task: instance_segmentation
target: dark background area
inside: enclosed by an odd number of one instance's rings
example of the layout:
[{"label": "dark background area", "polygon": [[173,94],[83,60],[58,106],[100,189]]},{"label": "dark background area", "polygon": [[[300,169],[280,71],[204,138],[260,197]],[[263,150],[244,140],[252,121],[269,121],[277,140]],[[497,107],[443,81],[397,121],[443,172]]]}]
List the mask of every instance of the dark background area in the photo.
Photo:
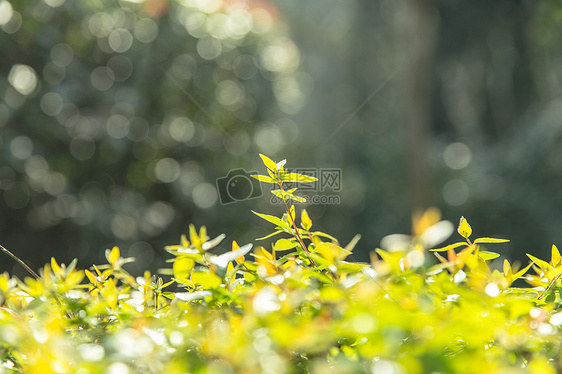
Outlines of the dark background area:
[{"label": "dark background area", "polygon": [[[268,1],[174,0],[117,1],[45,0],[34,2],[0,0],[0,243],[37,269],[53,256],[65,263],[76,257],[83,268],[104,261],[104,250],[118,244],[124,254],[138,259],[128,267],[133,273],[164,266],[166,244],[176,244],[190,223],[207,226],[211,237],[225,233],[224,251],[233,239],[242,245],[268,233],[272,229],[249,210],[281,215],[282,207],[271,203],[267,186],[262,186],[263,197],[235,189],[226,197],[230,170],[265,171],[257,154],[263,153],[276,160],[285,159],[291,168],[341,169],[341,190],[330,186],[324,191],[306,191],[307,196],[337,197],[339,203],[306,205],[316,229],[330,233],[346,244],[358,232],[363,237],[353,257],[364,262],[386,234],[411,232],[411,212],[436,205],[455,226],[462,214],[473,225],[474,235],[511,238],[511,243],[497,248],[510,259],[526,262],[526,251],[547,259],[551,244],[561,244],[562,213],[562,105],[561,36],[562,8],[555,1],[351,0]],[[7,257],[0,260],[0,269],[23,275],[23,270]]]}]

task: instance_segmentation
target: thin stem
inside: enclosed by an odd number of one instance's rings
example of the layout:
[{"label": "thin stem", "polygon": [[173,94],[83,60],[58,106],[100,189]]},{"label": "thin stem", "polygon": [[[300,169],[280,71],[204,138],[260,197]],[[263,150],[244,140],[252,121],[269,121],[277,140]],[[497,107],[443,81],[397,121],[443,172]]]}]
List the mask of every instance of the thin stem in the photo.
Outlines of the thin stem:
[{"label": "thin stem", "polygon": [[[295,231],[295,234],[300,245],[303,249],[305,253],[306,253],[309,260],[311,261],[312,265],[317,266],[313,259],[309,256],[309,252],[300,235],[294,219],[291,216],[290,212],[290,208],[286,199],[283,199],[286,207],[288,216],[292,222],[293,227]],[[284,183],[280,180],[278,180],[278,184],[282,192],[283,191],[284,191],[282,183]]]},{"label": "thin stem", "polygon": [[[0,244],[0,249],[6,254],[12,258],[16,261],[27,271],[37,280],[41,281],[41,279],[39,275],[20,259]],[[70,319],[71,317],[68,311],[63,308],[63,304],[62,303],[56,294],[52,291],[50,291],[51,294],[58,305],[64,312],[66,316]]]},{"label": "thin stem", "polygon": [[13,254],[11,252],[1,245],[0,244],[0,249],[6,254],[11,257],[16,261],[27,271],[35,278],[40,281],[40,276],[34,271],[26,264],[23,261]]}]

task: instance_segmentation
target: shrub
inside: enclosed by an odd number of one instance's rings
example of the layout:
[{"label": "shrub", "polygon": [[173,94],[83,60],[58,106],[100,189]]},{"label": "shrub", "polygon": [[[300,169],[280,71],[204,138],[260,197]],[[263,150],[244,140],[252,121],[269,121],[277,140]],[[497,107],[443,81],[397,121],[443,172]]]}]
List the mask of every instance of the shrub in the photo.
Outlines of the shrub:
[{"label": "shrub", "polygon": [[[268,174],[256,176],[259,181],[279,186],[273,193],[284,201],[286,210],[281,217],[255,213],[276,228],[265,238],[276,237],[270,249],[242,245],[232,242],[232,252],[214,253],[225,235],[210,239],[205,228],[189,227],[189,234],[182,236],[179,244],[167,247],[172,267],[161,271],[172,276],[169,283],[147,272],[141,277],[133,277],[122,266],[134,259],[122,258],[118,247],[106,251],[107,264],[77,271],[75,261],[66,266],[53,259],[37,274],[22,281],[5,273],[0,276],[0,358],[3,372],[52,373],[332,373],[554,373],[562,369],[560,358],[562,314],[560,310],[562,265],[560,253],[554,245],[549,263],[529,255],[532,263],[521,269],[505,260],[500,271],[490,264],[499,255],[484,248],[507,240],[488,238],[471,239],[472,229],[463,217],[457,229],[463,241],[438,249],[430,249],[449,233],[451,226],[432,208],[414,220],[414,232],[407,243],[394,237],[385,250],[377,249],[370,264],[347,261],[360,236],[344,246],[328,234],[312,230],[313,224],[305,209],[298,211],[291,201],[303,202],[303,198],[294,195],[295,189],[284,190],[284,182],[309,182],[311,177],[285,171],[283,161],[277,163],[262,155]],[[533,288],[512,287],[513,282],[523,277]]]}]

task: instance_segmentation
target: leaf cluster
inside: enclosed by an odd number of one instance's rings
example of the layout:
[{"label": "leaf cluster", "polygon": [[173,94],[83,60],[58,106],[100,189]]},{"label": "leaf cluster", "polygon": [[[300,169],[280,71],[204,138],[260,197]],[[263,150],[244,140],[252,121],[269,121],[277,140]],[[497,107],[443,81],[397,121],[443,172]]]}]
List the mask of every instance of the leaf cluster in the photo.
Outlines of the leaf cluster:
[{"label": "leaf cluster", "polygon": [[[554,245],[549,263],[530,255],[531,263],[523,268],[504,260],[502,269],[496,269],[498,253],[487,251],[486,245],[500,245],[507,240],[484,237],[471,240],[472,229],[464,217],[456,229],[464,240],[438,249],[431,248],[452,233],[452,228],[433,208],[414,218],[412,236],[387,236],[384,247],[373,252],[370,263],[347,262],[359,240],[359,235],[344,247],[329,234],[312,230],[313,222],[306,210],[289,204],[292,192],[283,190],[283,182],[303,180],[303,176],[284,172],[284,162],[277,163],[262,155],[269,176],[256,176],[263,182],[276,184],[287,208],[281,217],[260,213],[255,214],[275,228],[269,238],[279,235],[268,248],[232,242],[226,251],[220,247],[226,236],[209,237],[206,228],[191,226],[177,245],[168,246],[171,266],[160,272],[171,280],[147,272],[136,278],[123,269],[132,258],[123,258],[118,247],[106,251],[107,263],[78,271],[75,261],[67,266],[52,259],[35,278],[18,279],[5,274],[0,275],[0,358],[4,372],[79,373],[397,373],[464,373],[468,372],[553,373],[562,371],[560,352],[562,348],[562,256]],[[517,279],[524,279],[531,287],[521,288],[512,286]]]}]

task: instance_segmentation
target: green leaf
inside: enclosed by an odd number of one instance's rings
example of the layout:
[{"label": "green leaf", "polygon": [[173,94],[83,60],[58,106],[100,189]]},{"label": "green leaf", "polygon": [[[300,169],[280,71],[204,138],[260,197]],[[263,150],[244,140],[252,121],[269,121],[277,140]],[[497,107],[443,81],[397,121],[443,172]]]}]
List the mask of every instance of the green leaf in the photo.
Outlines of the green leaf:
[{"label": "green leaf", "polygon": [[[51,268],[56,275],[57,273],[57,275],[62,272],[62,268],[59,266],[54,257],[51,257]],[[109,250],[106,250],[106,258],[110,257],[109,256]]]},{"label": "green leaf", "polygon": [[352,273],[364,271],[362,270],[370,265],[358,263],[353,263],[342,261],[337,264],[337,268],[339,273]]},{"label": "green leaf", "polygon": [[277,177],[276,177],[275,173],[268,169],[266,169],[268,174],[272,179],[277,181]]},{"label": "green leaf", "polygon": [[279,239],[274,245],[274,247],[273,247],[275,251],[282,251],[291,249],[296,247],[297,245],[298,244],[288,239]]},{"label": "green leaf", "polygon": [[262,154],[259,154],[265,166],[273,172],[277,172],[279,169],[278,165],[272,160],[266,156]]},{"label": "green leaf", "polygon": [[255,275],[244,271],[243,276],[246,282],[250,283],[256,280],[258,278]]},{"label": "green leaf", "polygon": [[183,255],[179,255],[175,260],[173,264],[173,271],[174,277],[180,279],[184,279],[189,278],[191,271],[195,264],[195,262],[193,259]]},{"label": "green leaf", "polygon": [[513,274],[513,278],[514,280],[519,278],[521,277],[529,270],[533,263],[530,263],[524,268]]},{"label": "green leaf", "polygon": [[468,246],[468,244],[464,242],[459,242],[452,244],[445,247],[434,249],[430,249],[430,251],[435,252],[442,252],[450,250],[448,249],[453,249],[465,245],[463,246]]},{"label": "green leaf", "polygon": [[307,201],[306,198],[299,196],[292,196],[291,199],[297,202],[304,203]]},{"label": "green leaf", "polygon": [[383,260],[390,264],[396,262],[396,259],[389,253],[381,249],[375,249],[376,253],[380,255]]},{"label": "green leaf", "polygon": [[505,276],[508,276],[511,272],[511,266],[508,260],[506,259],[504,259],[503,266],[503,272]]},{"label": "green leaf", "polygon": [[352,252],[354,248],[358,242],[361,238],[361,235],[357,234],[359,235],[355,235],[355,237],[346,245],[345,250]]},{"label": "green leaf", "polygon": [[67,266],[66,271],[65,275],[66,274],[67,275],[75,269],[77,264],[78,259],[76,258],[71,261],[71,263]]},{"label": "green leaf", "polygon": [[483,237],[484,238],[479,238],[475,240],[474,239],[474,244],[485,243],[502,243],[509,242],[509,240],[505,239],[499,239],[495,238]]},{"label": "green leaf", "polygon": [[293,194],[287,191],[279,190],[273,190],[270,192],[285,201],[291,199],[298,202],[306,202],[306,199],[302,197],[293,195]]},{"label": "green leaf", "polygon": [[118,247],[116,246],[114,246],[111,250],[107,249],[105,254],[106,256],[106,258],[111,265],[115,267],[117,263],[117,261],[120,257],[120,251]]},{"label": "green leaf", "polygon": [[201,226],[200,228],[199,237],[202,243],[203,243],[208,239],[207,234],[207,230],[205,226]]},{"label": "green leaf", "polygon": [[548,291],[545,298],[544,298],[546,302],[551,303],[549,302],[554,302],[556,297],[555,292],[551,291]]},{"label": "green leaf", "polygon": [[486,251],[480,251],[479,250],[478,255],[482,260],[486,261],[494,259],[499,257],[500,255],[500,254],[492,252]]},{"label": "green leaf", "polygon": [[255,239],[258,240],[263,240],[284,232],[285,231],[279,230],[276,231],[263,237]]},{"label": "green leaf", "polygon": [[255,272],[257,270],[258,266],[255,262],[245,262],[244,264],[245,268],[249,271]]},{"label": "green leaf", "polygon": [[[314,278],[325,284],[334,284],[334,281],[329,277],[325,274],[321,272],[315,271],[311,269],[303,273],[304,278]],[[316,257],[320,257],[319,261],[323,259],[319,256]]]},{"label": "green leaf", "polygon": [[324,237],[330,239],[332,241],[337,242],[337,239],[334,237],[326,233],[318,231],[311,233],[315,236]]},{"label": "green leaf", "polygon": [[196,248],[201,252],[202,252],[201,245],[201,241],[197,233],[194,225],[192,224],[189,225],[189,230],[190,238],[191,242],[195,248]]},{"label": "green leaf", "polygon": [[296,215],[295,210],[295,206],[293,205],[291,205],[289,211],[289,216],[290,220],[288,220],[289,224],[292,225],[294,224]]},{"label": "green leaf", "polygon": [[175,282],[175,280],[172,280],[162,285],[161,289],[162,287],[162,289],[167,287]]},{"label": "green leaf", "polygon": [[288,230],[286,231],[291,231],[291,230],[290,226],[286,222],[279,218],[271,215],[263,214],[252,211],[255,214],[265,220],[269,222],[274,224],[279,227]]},{"label": "green leaf", "polygon": [[306,198],[299,196],[292,196],[291,199],[297,202],[301,203],[305,203],[307,201]]},{"label": "green leaf", "polygon": [[272,183],[274,184],[278,182],[273,178],[267,176],[261,175],[249,175],[252,177],[262,182],[268,183]]},{"label": "green leaf", "polygon": [[165,297],[170,300],[174,299],[175,295],[175,293],[173,292],[162,292],[161,296]]},{"label": "green leaf", "polygon": [[526,255],[540,268],[544,271],[552,269],[552,266],[548,263],[533,256],[529,254]]},{"label": "green leaf", "polygon": [[303,229],[308,230],[310,229],[312,225],[312,221],[309,216],[305,209],[303,209],[301,213],[301,226]]},{"label": "green leaf", "polygon": [[316,181],[319,179],[314,177],[300,174],[296,173],[285,173],[287,174],[282,174],[280,175],[280,179],[284,182],[310,183]]},{"label": "green leaf", "polygon": [[213,289],[219,287],[222,282],[221,278],[215,274],[210,272],[202,271],[195,271],[191,276],[191,280],[197,285],[201,286],[206,289]]},{"label": "green leaf", "polygon": [[555,245],[552,245],[551,250],[551,263],[553,266],[557,266],[561,261],[561,256],[559,251]]},{"label": "green leaf", "polygon": [[471,226],[470,226],[465,218],[461,216],[459,224],[458,229],[459,234],[466,239],[468,239],[472,233],[472,231]]},{"label": "green leaf", "polygon": [[311,259],[318,265],[319,265],[320,269],[329,268],[332,264],[333,266],[333,261],[331,261],[316,253],[308,253],[307,256]]},{"label": "green leaf", "polygon": [[271,190],[271,193],[280,198],[283,200],[287,200],[291,198],[292,196],[293,195],[289,192],[281,190],[277,189],[279,190]]}]

